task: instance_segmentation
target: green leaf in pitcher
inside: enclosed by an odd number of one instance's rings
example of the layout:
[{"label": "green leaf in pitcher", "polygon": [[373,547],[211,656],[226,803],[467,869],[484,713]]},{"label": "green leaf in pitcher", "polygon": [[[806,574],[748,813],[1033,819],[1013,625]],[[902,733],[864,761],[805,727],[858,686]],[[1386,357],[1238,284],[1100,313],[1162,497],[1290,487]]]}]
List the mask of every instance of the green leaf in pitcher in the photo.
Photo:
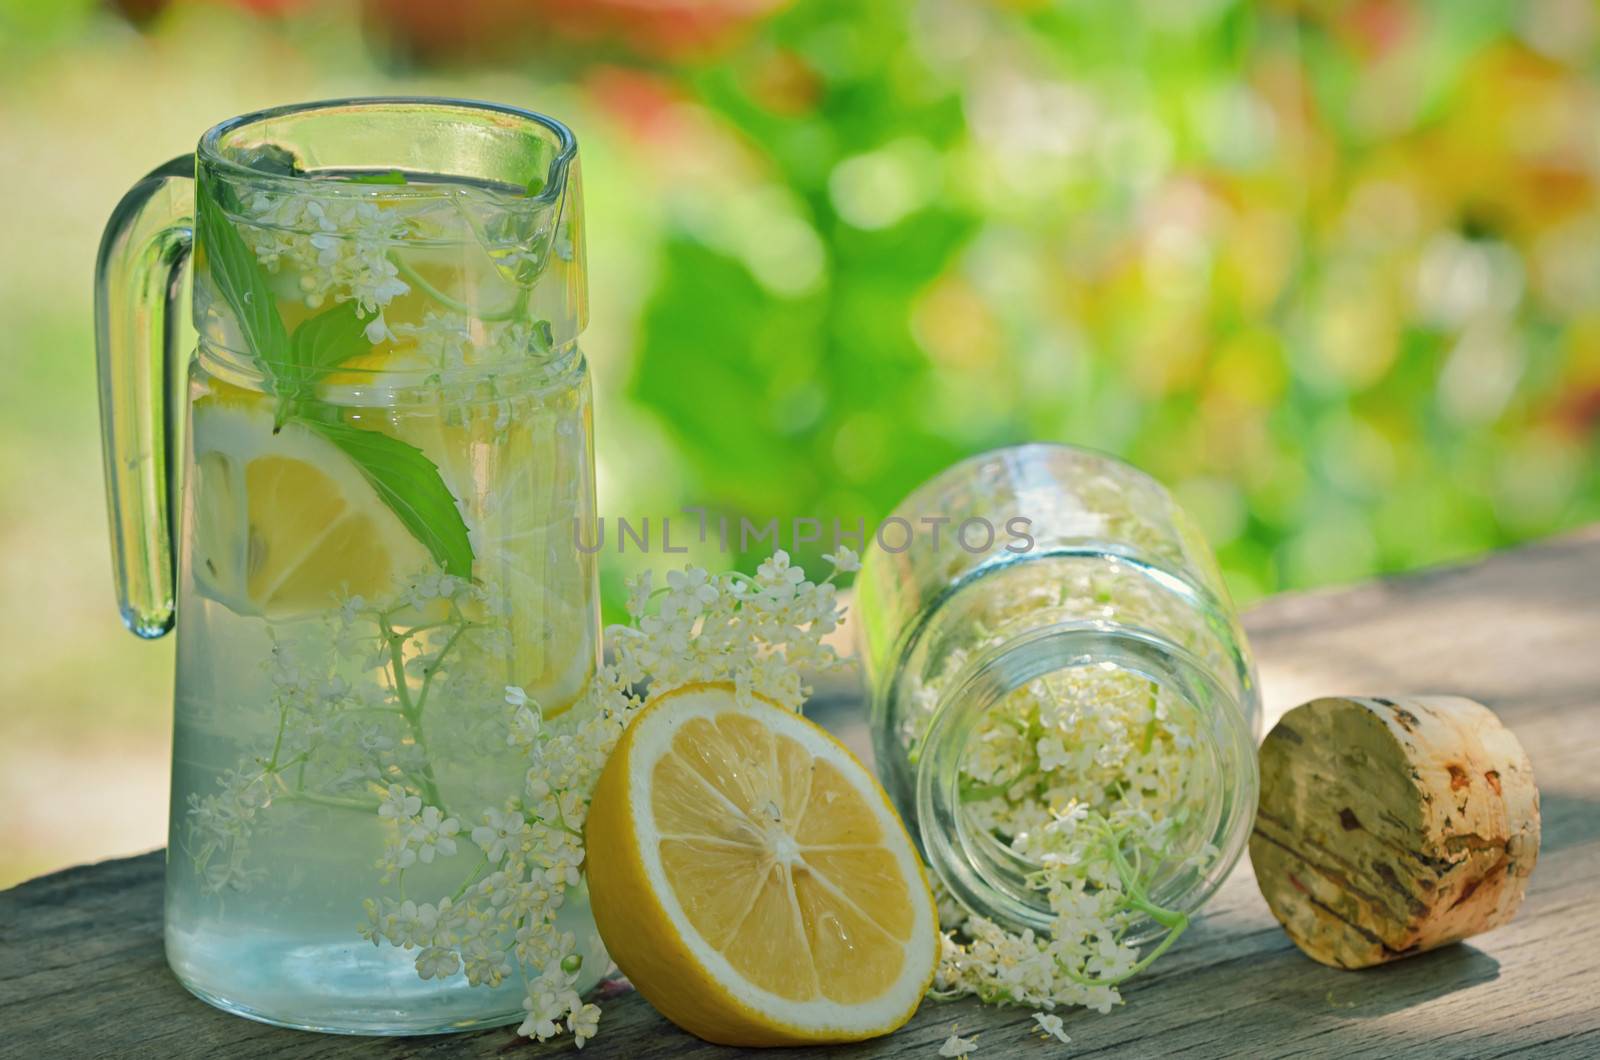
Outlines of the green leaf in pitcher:
[{"label": "green leaf in pitcher", "polygon": [[446,573],[466,579],[472,578],[473,554],[466,525],[454,497],[446,487],[436,465],[417,448],[388,435],[351,426],[342,422],[301,418],[301,422],[334,444],[356,464],[373,489]]},{"label": "green leaf in pitcher", "polygon": [[253,252],[212,196],[204,192],[197,197],[196,233],[204,268],[213,285],[233,312],[249,354],[277,381],[274,365],[283,359],[289,348],[289,337],[280,315],[275,297]]},{"label": "green leaf in pitcher", "polygon": [[315,386],[347,361],[370,352],[373,345],[366,333],[367,326],[355,302],[344,302],[303,321],[290,337],[288,355],[283,362],[271,365],[275,390],[278,396],[275,424],[276,429],[302,409],[316,405]]},{"label": "green leaf in pitcher", "polygon": [[350,183],[389,185],[403,185],[408,183],[406,175],[399,170],[359,172],[341,174],[338,179]]},{"label": "green leaf in pitcher", "polygon": [[304,387],[318,382],[347,361],[371,351],[373,345],[366,335],[367,324],[354,302],[342,302],[304,321],[295,329],[291,339],[289,361],[297,374],[299,384]]},{"label": "green leaf in pitcher", "polygon": [[241,234],[209,192],[203,189],[197,200],[196,226],[202,267],[235,316],[245,346],[277,396],[274,433],[292,418],[303,423],[333,442],[355,464],[378,496],[447,573],[470,579],[473,555],[463,518],[438,469],[421,451],[386,435],[345,424],[338,419],[336,410],[317,400],[311,388],[341,364],[372,349],[357,304],[341,302],[302,322],[291,336],[285,326],[267,276]]}]

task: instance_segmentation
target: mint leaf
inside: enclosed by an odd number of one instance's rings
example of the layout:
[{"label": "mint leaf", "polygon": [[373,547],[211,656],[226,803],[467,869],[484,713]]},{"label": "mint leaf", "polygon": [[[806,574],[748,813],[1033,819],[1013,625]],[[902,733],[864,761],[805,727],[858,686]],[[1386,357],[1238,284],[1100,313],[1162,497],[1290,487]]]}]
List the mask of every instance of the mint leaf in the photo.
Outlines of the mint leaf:
[{"label": "mint leaf", "polygon": [[249,352],[263,369],[277,381],[276,366],[288,356],[289,337],[279,314],[276,301],[254,254],[211,195],[203,191],[198,197],[196,221],[197,240],[204,254],[207,272],[217,290],[234,314]]},{"label": "mint leaf", "polygon": [[384,434],[305,414],[311,401],[306,389],[348,359],[370,349],[354,302],[341,303],[300,323],[291,339],[281,319],[275,298],[255,256],[217,202],[204,189],[197,199],[196,234],[213,284],[236,317],[245,342],[279,399],[275,428],[292,418],[326,437],[355,463],[381,499],[448,574],[470,579],[474,557],[462,516],[438,469],[419,449]]},{"label": "mint leaf", "polygon": [[353,300],[340,303],[304,321],[295,329],[290,342],[290,362],[294,365],[300,386],[309,386],[320,380],[346,361],[370,351],[372,346],[365,333],[366,324],[359,314],[358,304]]},{"label": "mint leaf", "polygon": [[473,554],[464,520],[436,465],[419,449],[386,434],[354,427],[344,423],[297,417],[298,421],[328,439],[353,461],[381,499],[429,552],[445,573],[467,579],[472,577]]},{"label": "mint leaf", "polygon": [[351,183],[372,184],[403,185],[408,183],[406,176],[402,171],[396,170],[380,171],[343,174],[340,179]]},{"label": "mint leaf", "polygon": [[347,360],[370,351],[373,344],[367,339],[357,303],[350,301],[335,306],[301,322],[290,337],[288,356],[283,364],[267,366],[274,378],[274,388],[279,398],[274,424],[280,426],[315,402],[314,386]]}]

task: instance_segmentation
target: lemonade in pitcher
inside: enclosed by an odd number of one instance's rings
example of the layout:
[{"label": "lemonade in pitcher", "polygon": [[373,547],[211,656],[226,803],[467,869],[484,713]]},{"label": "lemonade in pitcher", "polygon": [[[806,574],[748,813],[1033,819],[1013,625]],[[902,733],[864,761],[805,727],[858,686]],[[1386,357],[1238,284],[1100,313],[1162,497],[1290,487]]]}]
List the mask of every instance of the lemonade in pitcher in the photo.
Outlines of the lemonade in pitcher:
[{"label": "lemonade in pitcher", "polygon": [[[586,720],[582,700],[598,659],[594,558],[575,546],[594,519],[589,382],[576,339],[584,318],[579,198],[570,134],[548,119],[481,105],[382,101],[289,108],[224,123],[201,140],[192,216],[196,350],[188,368],[172,588],[179,630],[166,929],[169,962],[188,987],[217,1004],[268,1021],[318,1029],[382,1033],[433,1031],[519,1020],[529,979],[548,973],[581,993],[606,967],[579,878],[581,824],[560,784],[562,761],[539,768],[540,749]],[[108,468],[118,425],[136,414],[118,405],[116,320],[112,321],[107,392]],[[138,567],[119,538],[126,613],[140,614]],[[112,470],[113,516],[131,488],[133,462]]]}]

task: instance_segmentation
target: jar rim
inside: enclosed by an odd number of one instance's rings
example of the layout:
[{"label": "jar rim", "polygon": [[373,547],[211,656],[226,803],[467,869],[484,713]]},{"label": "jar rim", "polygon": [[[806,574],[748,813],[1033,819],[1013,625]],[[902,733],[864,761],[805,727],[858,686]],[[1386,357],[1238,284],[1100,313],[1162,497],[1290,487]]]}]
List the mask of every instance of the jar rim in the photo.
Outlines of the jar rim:
[{"label": "jar rim", "polygon": [[[577,138],[570,128],[556,118],[520,107],[474,99],[420,96],[376,96],[339,98],[294,103],[262,109],[229,118],[212,126],[200,137],[196,152],[207,168],[233,181],[262,188],[303,186],[305,178],[274,173],[229,157],[223,149],[225,138],[252,126],[310,114],[405,109],[423,110],[445,117],[453,111],[469,111],[489,116],[507,125],[516,122],[548,134],[555,148],[539,193],[524,197],[527,203],[546,207],[558,203],[565,193],[569,170],[577,155]],[[362,195],[381,194],[411,198],[439,198],[449,193],[437,186],[387,185],[377,189],[359,184],[341,188],[333,186],[330,191]]]},{"label": "jar rim", "polygon": [[[922,850],[936,877],[965,908],[1013,930],[1050,934],[1053,918],[1042,892],[1026,887],[1025,875],[1036,868],[987,831],[971,826],[960,806],[960,763],[980,718],[1011,692],[1047,674],[1110,663],[1152,679],[1173,690],[1190,709],[1201,712],[1200,734],[1211,765],[1202,830],[1218,853],[1203,869],[1190,867],[1159,880],[1150,896],[1154,904],[1188,914],[1199,908],[1214,893],[1242,856],[1253,824],[1259,782],[1250,706],[1259,696],[1252,681],[1237,695],[1215,679],[1203,663],[1182,647],[1153,633],[1100,620],[1045,625],[1001,642],[969,662],[941,695],[920,747],[914,777],[916,830]],[[1130,941],[1147,942],[1164,930],[1142,914],[1130,927]]]}]

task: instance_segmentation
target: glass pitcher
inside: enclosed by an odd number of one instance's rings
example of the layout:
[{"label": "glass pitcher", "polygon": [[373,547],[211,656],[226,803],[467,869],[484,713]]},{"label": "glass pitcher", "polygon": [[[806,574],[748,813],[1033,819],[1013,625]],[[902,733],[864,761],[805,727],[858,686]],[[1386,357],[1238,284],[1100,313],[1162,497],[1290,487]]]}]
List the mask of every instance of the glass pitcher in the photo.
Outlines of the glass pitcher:
[{"label": "glass pitcher", "polygon": [[[101,245],[96,306],[102,421],[115,573],[123,621],[142,638],[178,629],[174,756],[166,882],[166,948],[170,965],[189,989],[217,1006],[275,1024],[352,1033],[429,1033],[519,1020],[526,981],[547,972],[581,993],[607,965],[576,872],[571,825],[528,768],[532,742],[578,723],[599,648],[596,567],[573,539],[593,540],[594,499],[590,387],[578,340],[587,318],[577,143],[562,123],[510,107],[448,100],[374,99],[294,105],[231,119],[204,133],[196,152],[153,171],[117,207]],[[191,346],[180,308],[190,289],[196,341]]]}]

